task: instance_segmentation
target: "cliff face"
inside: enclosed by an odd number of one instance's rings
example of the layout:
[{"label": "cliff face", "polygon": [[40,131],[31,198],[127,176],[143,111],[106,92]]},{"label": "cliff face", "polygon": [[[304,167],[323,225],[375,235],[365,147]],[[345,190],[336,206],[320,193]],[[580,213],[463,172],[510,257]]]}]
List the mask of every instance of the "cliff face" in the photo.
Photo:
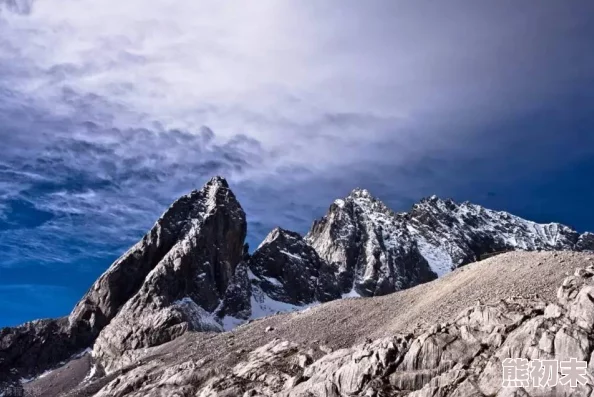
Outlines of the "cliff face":
[{"label": "cliff face", "polygon": [[315,222],[305,240],[317,251],[319,255],[331,265],[337,268],[338,283],[343,294],[359,296],[367,296],[382,295],[406,288],[434,279],[438,276],[432,271],[424,257],[420,254],[415,241],[401,219],[380,201],[371,196],[368,191],[356,189],[345,199],[336,200],[331,206],[326,216]]},{"label": "cliff face", "polygon": [[[117,366],[116,360],[127,351],[159,345],[175,338],[187,331],[220,331],[220,326],[215,320],[215,313],[221,304],[238,265],[243,260],[243,248],[246,231],[245,214],[224,180],[217,178],[210,181],[203,189],[183,198],[188,210],[188,215],[179,217],[175,227],[180,229],[176,242],[145,277],[139,289],[122,307],[118,313],[100,333],[95,344],[93,353],[109,370]],[[144,251],[145,247],[141,246],[139,250]]]},{"label": "cliff face", "polygon": [[278,228],[271,232],[254,253],[249,262],[249,267],[255,277],[254,284],[270,297],[276,300],[297,305],[302,305],[333,300],[341,297],[337,288],[334,269],[321,259],[313,248],[309,246],[299,234]]}]

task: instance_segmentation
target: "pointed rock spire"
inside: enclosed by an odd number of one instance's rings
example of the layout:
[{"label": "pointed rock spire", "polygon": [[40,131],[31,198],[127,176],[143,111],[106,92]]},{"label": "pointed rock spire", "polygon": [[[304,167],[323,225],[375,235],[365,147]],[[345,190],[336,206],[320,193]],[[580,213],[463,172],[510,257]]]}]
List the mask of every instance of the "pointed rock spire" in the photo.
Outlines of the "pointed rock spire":
[{"label": "pointed rock spire", "polygon": [[[121,364],[115,361],[125,351],[158,345],[175,338],[188,330],[216,330],[220,328],[213,315],[223,298],[237,266],[243,260],[246,231],[245,213],[222,177],[214,177],[200,190],[194,191],[176,201],[165,213],[145,238],[112,266],[97,282],[77,307],[71,317],[80,318],[90,318],[85,313],[94,310],[107,318],[106,314],[115,315],[99,335],[93,351],[107,369],[116,368]],[[128,296],[118,292],[121,288]]]}]

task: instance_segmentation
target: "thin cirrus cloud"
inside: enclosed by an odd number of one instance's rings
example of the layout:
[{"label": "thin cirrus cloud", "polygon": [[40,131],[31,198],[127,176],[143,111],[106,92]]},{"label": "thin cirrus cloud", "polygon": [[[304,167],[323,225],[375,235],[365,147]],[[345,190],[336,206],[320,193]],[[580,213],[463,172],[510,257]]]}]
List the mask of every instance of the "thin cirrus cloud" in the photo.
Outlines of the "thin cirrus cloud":
[{"label": "thin cirrus cloud", "polygon": [[[228,1],[0,0],[0,231],[1,269],[40,266],[87,271],[94,276],[144,232],[170,202],[218,173],[229,178],[249,217],[251,246],[277,224],[303,232],[334,198],[364,185],[398,208],[427,193],[462,194],[486,179],[494,183],[498,174],[512,180],[592,154],[587,133],[576,124],[589,110],[594,66],[588,19],[593,7],[589,2],[471,2],[318,1],[312,2],[266,0],[240,4]],[[568,125],[585,143],[567,147],[560,137]],[[538,154],[563,146],[563,158],[547,163]],[[573,105],[559,110],[559,102]]]}]

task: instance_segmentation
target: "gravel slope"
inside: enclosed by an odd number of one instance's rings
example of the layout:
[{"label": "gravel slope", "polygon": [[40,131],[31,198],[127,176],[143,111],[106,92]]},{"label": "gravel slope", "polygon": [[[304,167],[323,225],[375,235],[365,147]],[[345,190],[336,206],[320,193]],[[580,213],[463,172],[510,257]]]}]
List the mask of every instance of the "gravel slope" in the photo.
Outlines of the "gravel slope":
[{"label": "gravel slope", "polygon": [[[169,343],[129,357],[130,368],[145,366],[147,374],[190,359],[204,359],[205,365],[214,368],[234,364],[252,350],[269,342],[275,338],[292,341],[306,346],[324,345],[332,349],[348,347],[366,340],[392,335],[397,332],[414,331],[420,326],[449,322],[463,309],[474,304],[479,300],[483,303],[495,303],[501,299],[515,297],[519,299],[537,296],[547,301],[553,301],[558,287],[566,276],[572,273],[576,267],[583,267],[594,263],[594,254],[569,252],[513,252],[503,254],[465,266],[437,280],[406,290],[382,297],[345,299],[331,302],[300,312],[282,314],[257,320],[226,333],[189,333]],[[66,370],[62,376],[52,378],[52,384],[56,386],[61,384],[60,377],[72,379]],[[81,396],[92,395],[90,389],[74,391],[70,396]],[[59,395],[49,387],[40,395],[49,396]],[[28,387],[34,387],[37,382],[33,381]]]},{"label": "gravel slope", "polygon": [[418,325],[449,322],[463,309],[474,304],[479,300],[483,303],[495,303],[504,298],[529,298],[537,295],[548,301],[554,300],[557,288],[566,276],[572,273],[575,268],[594,262],[594,254],[569,252],[510,252],[468,265],[450,273],[437,280],[385,296],[368,298],[352,298],[335,301],[300,312],[274,316],[259,320],[235,330],[234,334],[242,339],[261,339],[267,326],[275,328],[269,338],[276,337],[306,343],[315,340],[326,341],[333,348],[346,347],[369,338],[373,339],[390,335],[396,332],[414,331]]}]

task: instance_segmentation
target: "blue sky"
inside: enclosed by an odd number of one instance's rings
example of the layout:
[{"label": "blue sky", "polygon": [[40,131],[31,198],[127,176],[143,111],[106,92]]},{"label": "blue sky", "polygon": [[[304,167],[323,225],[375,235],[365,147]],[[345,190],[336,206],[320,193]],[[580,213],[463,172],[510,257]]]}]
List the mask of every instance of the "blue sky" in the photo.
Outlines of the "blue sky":
[{"label": "blue sky", "polygon": [[35,318],[64,315],[110,263],[141,237],[171,202],[217,174],[227,177],[248,215],[250,244],[254,246],[276,225],[305,233],[315,218],[323,214],[331,202],[356,187],[365,187],[396,210],[406,210],[419,198],[433,194],[473,202],[542,222],[559,221],[582,231],[594,229],[594,50],[594,5],[590,1],[486,2],[460,1],[260,1],[249,4],[223,1],[59,0],[0,0],[0,321],[0,326],[17,324]]}]

